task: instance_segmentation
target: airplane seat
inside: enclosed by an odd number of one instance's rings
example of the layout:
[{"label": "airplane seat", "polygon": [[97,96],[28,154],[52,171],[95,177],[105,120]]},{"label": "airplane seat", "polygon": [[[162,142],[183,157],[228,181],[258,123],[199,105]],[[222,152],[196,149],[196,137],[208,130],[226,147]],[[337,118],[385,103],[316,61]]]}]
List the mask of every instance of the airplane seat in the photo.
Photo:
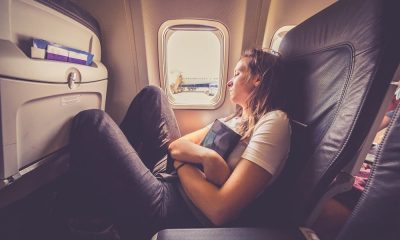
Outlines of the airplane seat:
[{"label": "airplane seat", "polygon": [[102,63],[101,52],[100,29],[95,19],[69,0],[15,0],[11,1],[0,1],[0,120],[0,209],[25,197],[36,190],[56,180],[67,172],[69,167],[69,131],[72,117],[82,110],[91,109],[104,109],[107,89],[108,75],[106,66]]},{"label": "airplane seat", "polygon": [[399,22],[394,12],[395,7],[392,1],[360,0],[345,0],[339,1],[308,19],[287,33],[279,49],[284,61],[288,98],[288,112],[293,122],[292,148],[287,164],[279,179],[265,195],[263,201],[271,205],[272,209],[266,208],[265,216],[274,211],[285,226],[289,222],[296,224],[305,222],[320,199],[343,168],[356,159],[360,149],[375,120],[393,75],[399,63],[399,34],[394,31],[394,22]]},{"label": "airplane seat", "polygon": [[400,234],[400,229],[397,227],[400,226],[400,208],[399,204],[400,198],[400,106],[398,106],[394,113],[391,122],[379,147],[370,176],[368,180],[364,191],[348,220],[342,228],[337,238],[338,240],[357,239],[397,239]]},{"label": "airplane seat", "polygon": [[[346,165],[355,160],[360,149],[376,118],[377,114],[399,62],[399,35],[395,30],[395,23],[399,22],[394,1],[360,0],[342,0],[335,3],[305,21],[287,33],[280,48],[285,68],[288,100],[288,112],[293,122],[292,148],[286,166],[276,182],[244,212],[235,226],[272,226],[289,227],[304,225],[311,212],[335,178]],[[154,239],[194,239],[209,239],[210,235],[200,235],[191,229],[187,234],[179,233],[180,238],[175,238],[165,232]],[[168,230],[171,234],[180,230]],[[219,234],[223,235],[225,230],[221,229]],[[246,228],[242,231],[252,231]],[[262,239],[267,238],[267,233]],[[219,232],[213,232],[215,236]]]},{"label": "airplane seat", "polygon": [[[398,35],[394,34],[392,23],[396,22],[391,1],[375,1],[345,0],[337,2],[308,19],[287,33],[279,49],[284,62],[285,81],[287,85],[288,105],[288,113],[292,120],[292,136],[291,151],[285,167],[277,181],[248,209],[244,213],[240,220],[235,226],[260,226],[261,224],[269,226],[280,226],[297,225],[306,223],[312,212],[335,178],[343,168],[356,159],[362,145],[373,124],[398,63]],[[348,188],[352,184],[350,178]]]},{"label": "airplane seat", "polygon": [[[398,202],[400,198],[400,105],[398,106],[394,114],[378,150],[371,173],[364,190],[351,215],[342,228],[339,234],[335,239],[339,240],[366,239],[386,239],[391,240],[397,239],[400,234],[399,223],[400,208]],[[217,239],[230,239],[234,240],[245,239],[251,239],[255,240],[268,239],[284,240],[289,239],[318,239],[316,238],[306,238],[299,233],[303,231],[313,234],[311,230],[303,229],[300,231],[294,228],[289,230],[276,229],[270,228],[220,228],[218,229],[172,229],[163,230],[153,237],[154,240],[164,240],[171,239],[175,240],[186,239],[194,239],[189,236],[196,235],[196,240]]]}]

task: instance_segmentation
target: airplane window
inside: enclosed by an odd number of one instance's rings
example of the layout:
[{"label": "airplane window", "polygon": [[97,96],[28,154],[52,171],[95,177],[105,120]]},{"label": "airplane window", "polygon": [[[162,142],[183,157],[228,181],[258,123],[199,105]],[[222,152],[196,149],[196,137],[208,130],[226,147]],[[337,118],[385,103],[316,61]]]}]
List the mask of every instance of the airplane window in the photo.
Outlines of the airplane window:
[{"label": "airplane window", "polygon": [[227,44],[227,30],[223,25],[215,21],[197,20],[171,20],[163,24],[160,29],[159,36],[161,78],[162,86],[166,92],[169,100],[174,108],[203,109],[212,109],[216,108],[222,103],[226,80]]},{"label": "airplane window", "polygon": [[271,41],[270,48],[272,50],[276,52],[279,52],[279,47],[281,43],[281,42],[288,31],[289,31],[296,26],[294,25],[288,25],[280,28],[275,32],[273,37]]}]

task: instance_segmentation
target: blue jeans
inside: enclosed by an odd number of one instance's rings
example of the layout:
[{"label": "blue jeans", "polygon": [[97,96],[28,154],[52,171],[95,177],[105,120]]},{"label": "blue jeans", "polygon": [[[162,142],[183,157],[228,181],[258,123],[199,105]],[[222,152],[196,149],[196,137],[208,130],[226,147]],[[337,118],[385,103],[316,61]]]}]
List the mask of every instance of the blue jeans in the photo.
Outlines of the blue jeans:
[{"label": "blue jeans", "polygon": [[72,156],[71,169],[82,187],[86,188],[85,194],[89,194],[107,210],[115,223],[122,237],[128,239],[135,239],[148,238],[157,231],[164,228],[200,227],[199,223],[191,213],[178,191],[178,180],[172,181],[167,181],[157,177],[154,171],[161,172],[165,171],[166,163],[164,159],[167,152],[169,143],[181,135],[173,112],[162,90],[151,86],[145,88],[134,98],[120,127],[104,112],[99,110],[87,110],[80,113],[74,118],[71,136],[71,152]]}]

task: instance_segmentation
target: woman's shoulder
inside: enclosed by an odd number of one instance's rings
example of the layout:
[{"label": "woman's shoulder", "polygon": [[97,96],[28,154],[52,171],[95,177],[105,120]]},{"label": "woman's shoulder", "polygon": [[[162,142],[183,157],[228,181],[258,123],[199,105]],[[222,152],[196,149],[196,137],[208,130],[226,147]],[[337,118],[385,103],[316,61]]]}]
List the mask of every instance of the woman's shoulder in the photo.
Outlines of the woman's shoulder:
[{"label": "woman's shoulder", "polygon": [[262,116],[259,120],[259,122],[275,120],[278,121],[289,122],[289,119],[287,113],[281,110],[274,110],[269,112],[268,112]]},{"label": "woman's shoulder", "polygon": [[255,126],[255,131],[260,131],[262,132],[273,129],[275,131],[281,131],[288,130],[289,133],[290,131],[290,122],[288,116],[284,111],[280,110],[275,110],[269,112],[265,114],[260,118]]}]

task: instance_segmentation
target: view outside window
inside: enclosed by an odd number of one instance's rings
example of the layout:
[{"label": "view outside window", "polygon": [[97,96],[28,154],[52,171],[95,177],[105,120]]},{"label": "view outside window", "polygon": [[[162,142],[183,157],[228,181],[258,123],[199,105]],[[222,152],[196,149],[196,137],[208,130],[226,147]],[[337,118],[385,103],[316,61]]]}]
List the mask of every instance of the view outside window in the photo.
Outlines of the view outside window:
[{"label": "view outside window", "polygon": [[174,99],[174,102],[178,103],[195,104],[210,103],[218,91],[219,85],[219,80],[221,73],[221,49],[219,40],[213,32],[205,31],[175,31],[168,40],[167,47],[167,84]]},{"label": "view outside window", "polygon": [[224,75],[225,57],[224,41],[225,37],[219,29],[214,27],[199,25],[190,25],[172,26],[164,30],[162,45],[163,50],[162,57],[163,73],[163,84],[170,102],[174,107],[183,108],[215,108],[221,102],[222,94],[225,89]]}]

